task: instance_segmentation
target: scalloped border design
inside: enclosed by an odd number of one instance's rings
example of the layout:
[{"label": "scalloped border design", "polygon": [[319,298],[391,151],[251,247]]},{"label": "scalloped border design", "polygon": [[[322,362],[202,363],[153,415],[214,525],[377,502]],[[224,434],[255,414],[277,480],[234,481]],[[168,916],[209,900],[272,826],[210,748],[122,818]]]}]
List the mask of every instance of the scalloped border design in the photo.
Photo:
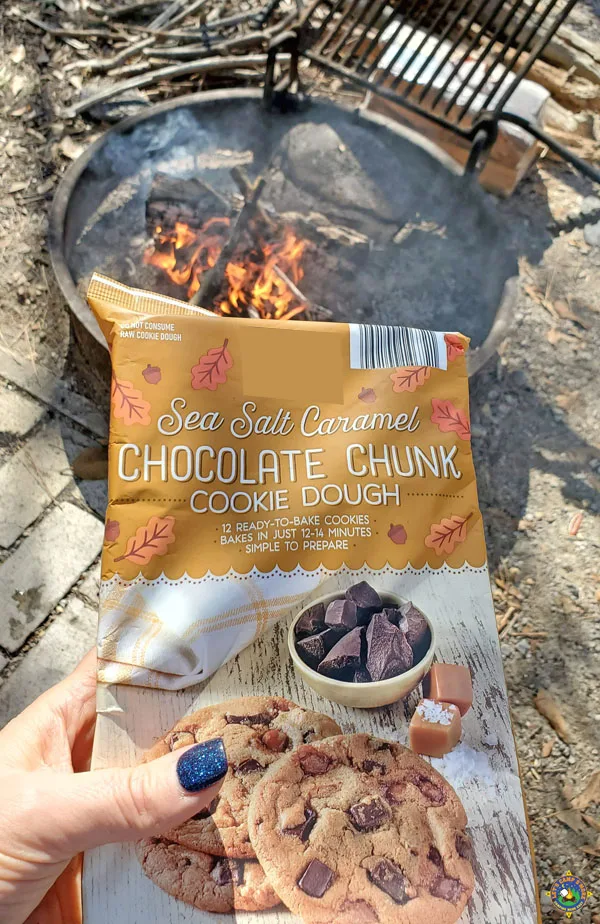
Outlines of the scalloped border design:
[{"label": "scalloped border design", "polygon": [[240,573],[231,568],[225,575],[213,575],[211,571],[199,578],[191,578],[186,572],[180,578],[172,579],[165,576],[164,571],[159,577],[151,579],[145,578],[140,572],[135,578],[128,580],[117,575],[102,580],[102,585],[106,587],[112,584],[127,585],[141,584],[148,586],[157,584],[176,585],[184,583],[193,584],[228,582],[232,580],[243,581],[272,579],[273,577],[290,579],[300,576],[333,576],[339,574],[359,575],[363,573],[400,575],[409,574],[446,574],[455,575],[467,572],[474,573],[483,573],[488,571],[487,562],[477,568],[466,563],[456,569],[445,563],[438,568],[433,568],[427,564],[419,569],[409,564],[404,569],[396,569],[388,564],[380,569],[374,569],[365,564],[361,568],[351,569],[345,565],[336,569],[329,569],[322,565],[311,571],[298,566],[291,572],[281,570],[278,566],[268,572],[261,572],[255,566],[248,573]]}]

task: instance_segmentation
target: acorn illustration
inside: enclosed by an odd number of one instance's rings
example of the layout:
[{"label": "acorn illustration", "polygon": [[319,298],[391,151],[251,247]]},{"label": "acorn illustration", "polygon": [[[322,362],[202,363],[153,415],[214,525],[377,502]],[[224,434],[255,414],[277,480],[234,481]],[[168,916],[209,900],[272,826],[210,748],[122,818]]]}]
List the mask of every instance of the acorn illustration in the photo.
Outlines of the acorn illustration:
[{"label": "acorn illustration", "polygon": [[387,534],[391,541],[397,544],[401,545],[405,543],[407,539],[407,534],[405,529],[403,525],[399,524],[391,524],[389,530]]},{"label": "acorn illustration", "polygon": [[365,388],[363,387],[358,395],[358,399],[366,403],[373,403],[377,400],[377,396],[375,392],[372,388]]},{"label": "acorn illustration", "polygon": [[155,385],[161,381],[161,371],[159,367],[148,364],[144,370],[143,370],[142,374],[147,383]]},{"label": "acorn illustration", "polygon": [[117,541],[120,535],[120,525],[118,521],[108,519],[106,522],[104,535],[105,541],[109,542],[113,542]]}]

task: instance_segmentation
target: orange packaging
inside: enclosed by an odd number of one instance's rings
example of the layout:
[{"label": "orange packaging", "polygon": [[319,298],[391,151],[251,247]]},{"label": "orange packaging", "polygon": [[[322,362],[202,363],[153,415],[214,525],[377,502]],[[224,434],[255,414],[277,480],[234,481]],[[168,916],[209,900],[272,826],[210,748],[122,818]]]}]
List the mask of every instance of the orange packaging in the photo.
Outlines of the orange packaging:
[{"label": "orange packaging", "polygon": [[[470,669],[474,706],[463,716],[461,742],[441,759],[417,758],[424,769],[411,775],[417,801],[438,790],[427,782],[430,763],[455,790],[463,804],[477,862],[468,876],[462,837],[442,833],[462,824],[425,806],[401,838],[410,840],[414,876],[402,901],[432,896],[442,904],[419,904],[432,918],[476,924],[535,923],[538,914],[529,838],[497,636],[471,449],[467,364],[468,339],[460,334],[391,327],[221,317],[166,297],[130,288],[95,274],[87,297],[109,344],[113,370],[109,459],[109,489],[98,636],[100,695],[94,766],[137,762],[161,739],[167,749],[201,740],[202,711],[188,731],[184,715],[235,697],[229,712],[244,713],[246,697],[281,697],[335,719],[346,735],[362,732],[409,746],[409,724],[433,660]],[[87,924],[120,919],[122,907],[135,907],[141,921],[214,921],[197,882],[192,894],[140,865],[128,845],[114,845],[95,852],[87,862],[84,907]],[[409,874],[391,873],[385,863],[364,880],[382,888],[371,896],[380,921],[387,922],[384,904]],[[250,714],[243,726],[257,725],[253,748],[268,742],[285,756],[293,733],[264,732],[262,713]],[[309,892],[328,891],[334,874],[318,865],[302,880]],[[301,887],[284,883],[284,902],[311,922]],[[386,805],[356,811],[395,813],[384,778],[373,783]],[[331,921],[350,921],[331,890]],[[258,772],[264,767],[255,750],[239,764]],[[268,917],[282,924],[296,920],[281,906]],[[209,823],[218,826],[228,783]],[[113,870],[124,871],[116,883],[97,884]],[[244,922],[263,921],[263,912],[243,911]],[[440,851],[445,852],[446,880],[439,880]],[[303,825],[303,809],[293,823]]]}]

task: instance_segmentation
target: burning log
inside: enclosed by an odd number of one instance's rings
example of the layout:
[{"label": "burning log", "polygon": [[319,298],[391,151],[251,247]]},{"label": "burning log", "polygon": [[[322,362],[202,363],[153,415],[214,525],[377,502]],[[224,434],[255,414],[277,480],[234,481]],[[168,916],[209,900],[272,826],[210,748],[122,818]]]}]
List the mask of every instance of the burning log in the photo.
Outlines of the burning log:
[{"label": "burning log", "polygon": [[301,291],[280,267],[276,265],[273,268],[274,273],[286,284],[290,291],[301,304],[306,314],[308,319],[321,321],[330,320],[333,316],[333,312],[323,306],[312,303]]},{"label": "burning log", "polygon": [[200,228],[211,217],[217,216],[230,217],[231,207],[228,201],[208,184],[197,178],[179,178],[158,171],[154,176],[146,203],[146,218],[148,229],[153,234],[157,228],[173,231],[177,222],[184,222],[194,228]]},{"label": "burning log", "polygon": [[191,304],[209,307],[221,288],[225,274],[226,267],[233,257],[243,234],[252,218],[256,215],[257,205],[266,181],[261,176],[255,183],[249,196],[245,200],[244,205],[233,226],[229,237],[222,249],[216,262],[203,276],[200,287],[191,299]]}]

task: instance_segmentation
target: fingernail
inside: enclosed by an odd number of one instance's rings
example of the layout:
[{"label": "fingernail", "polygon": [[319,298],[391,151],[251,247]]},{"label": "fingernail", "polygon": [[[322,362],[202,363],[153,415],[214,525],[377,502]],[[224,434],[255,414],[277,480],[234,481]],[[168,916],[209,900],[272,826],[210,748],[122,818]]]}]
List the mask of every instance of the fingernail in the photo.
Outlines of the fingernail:
[{"label": "fingernail", "polygon": [[177,773],[180,784],[187,792],[196,792],[204,789],[221,779],[227,771],[228,765],[227,758],[222,738],[216,738],[193,746],[180,757],[177,763]]}]

